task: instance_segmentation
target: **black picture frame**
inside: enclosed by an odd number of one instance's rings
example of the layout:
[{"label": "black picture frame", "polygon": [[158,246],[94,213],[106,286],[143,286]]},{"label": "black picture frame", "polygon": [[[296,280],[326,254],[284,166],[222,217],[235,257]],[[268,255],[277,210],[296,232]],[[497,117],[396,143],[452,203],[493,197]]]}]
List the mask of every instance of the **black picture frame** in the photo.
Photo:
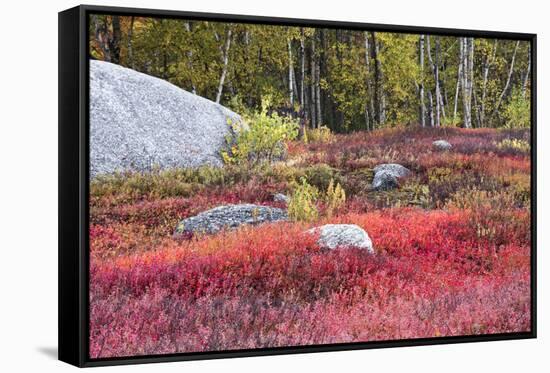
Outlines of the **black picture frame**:
[{"label": "black picture frame", "polygon": [[[81,5],[59,13],[58,51],[59,55],[58,75],[59,87],[59,235],[58,258],[59,263],[58,328],[59,360],[81,367],[192,360],[257,356],[411,346],[536,338],[537,331],[536,304],[536,263],[536,157],[537,39],[536,34],[377,24],[334,21],[189,12],[163,10]],[[88,288],[89,248],[88,228],[89,198],[89,143],[88,92],[89,80],[88,19],[90,14],[126,15],[249,23],[334,28],[419,34],[426,34],[524,40],[531,43],[531,88],[531,243],[531,331],[527,332],[385,341],[225,351],[98,359],[88,358],[89,308]]]}]

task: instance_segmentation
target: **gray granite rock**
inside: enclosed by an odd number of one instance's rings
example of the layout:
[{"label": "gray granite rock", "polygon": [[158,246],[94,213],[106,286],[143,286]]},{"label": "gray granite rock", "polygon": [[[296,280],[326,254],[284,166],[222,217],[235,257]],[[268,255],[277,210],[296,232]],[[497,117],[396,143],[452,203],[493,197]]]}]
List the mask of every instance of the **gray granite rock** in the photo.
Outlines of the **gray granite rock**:
[{"label": "gray granite rock", "polygon": [[445,140],[437,140],[432,143],[433,147],[437,149],[437,150],[441,150],[445,151],[446,150],[450,150],[452,147],[452,145],[448,142]]},{"label": "gray granite rock", "polygon": [[236,205],[223,205],[203,212],[195,216],[184,219],[177,225],[174,235],[178,235],[198,233],[214,234],[224,229],[236,228],[242,225],[249,224],[255,225],[268,222],[284,221],[288,220],[288,215],[286,211],[278,208],[251,204],[240,204]]},{"label": "gray granite rock", "polygon": [[401,177],[405,177],[411,174],[411,171],[405,167],[399,164],[393,163],[390,163],[386,164],[381,164],[376,166],[373,170],[375,174],[382,171],[386,171],[392,174],[397,178]]},{"label": "gray granite rock", "polygon": [[364,231],[360,226],[349,224],[329,224],[313,228],[307,231],[309,234],[319,234],[318,244],[323,248],[334,249],[340,247],[354,247],[364,249],[372,253],[374,253],[372,242],[366,231]]},{"label": "gray granite rock", "polygon": [[411,171],[405,167],[399,164],[393,163],[389,163],[387,164],[382,164],[378,165],[373,169],[374,173],[374,176],[372,184],[372,188],[375,190],[389,190],[398,187],[398,180],[399,178],[407,176],[411,174]]},{"label": "gray granite rock", "polygon": [[398,187],[398,179],[395,174],[389,171],[384,170],[376,172],[373,179],[372,185],[372,189],[377,191],[388,190],[394,189]]},{"label": "gray granite rock", "polygon": [[240,123],[239,115],[216,103],[181,89],[166,81],[117,65],[100,61],[90,60],[90,172],[92,177],[99,174],[127,171],[143,172],[158,167],[162,169],[178,167],[196,167],[202,165],[223,166],[219,151],[226,143],[226,136],[233,132],[227,122]]},{"label": "gray granite rock", "polygon": [[290,201],[290,197],[289,197],[286,195],[281,193],[277,193],[273,195],[273,200],[276,202],[280,202],[288,204]]}]

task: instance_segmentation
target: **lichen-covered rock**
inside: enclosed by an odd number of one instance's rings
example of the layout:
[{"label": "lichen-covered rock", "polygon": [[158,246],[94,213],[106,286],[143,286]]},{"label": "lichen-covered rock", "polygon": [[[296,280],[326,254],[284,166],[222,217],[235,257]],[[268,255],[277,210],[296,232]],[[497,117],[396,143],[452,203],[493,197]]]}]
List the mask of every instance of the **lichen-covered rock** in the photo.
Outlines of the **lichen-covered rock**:
[{"label": "lichen-covered rock", "polygon": [[168,82],[142,73],[107,62],[90,60],[90,176],[121,171],[145,172],[155,168],[197,167],[202,165],[223,166],[220,151],[226,144],[226,136],[234,133],[228,122],[241,123],[239,115],[222,106],[207,99],[183,90]]},{"label": "lichen-covered rock", "polygon": [[327,224],[322,226],[313,228],[307,231],[309,234],[319,234],[318,243],[322,248],[334,249],[340,247],[354,247],[367,250],[369,252],[374,253],[372,242],[366,231],[365,231],[359,226],[351,224]]},{"label": "lichen-covered rock", "polygon": [[374,173],[374,176],[372,184],[372,189],[380,191],[381,190],[389,190],[398,187],[398,180],[399,178],[407,176],[411,174],[411,171],[405,167],[399,164],[393,163],[386,164],[382,164],[378,165],[373,169]]},{"label": "lichen-covered rock", "polygon": [[184,219],[177,225],[174,235],[181,235],[199,233],[213,234],[225,229],[235,228],[247,224],[257,225],[262,223],[288,220],[288,215],[286,211],[278,208],[251,204],[240,204],[236,205],[223,205],[203,212],[195,216]]},{"label": "lichen-covered rock", "polygon": [[389,190],[394,189],[398,187],[398,179],[395,174],[389,171],[384,170],[375,173],[372,184],[372,189],[378,191]]},{"label": "lichen-covered rock", "polygon": [[452,145],[448,142],[445,140],[437,140],[432,143],[433,147],[437,149],[437,150],[441,150],[445,151],[446,150],[450,150],[452,147]]},{"label": "lichen-covered rock", "polygon": [[403,177],[405,177],[411,174],[411,171],[405,167],[399,164],[395,163],[389,163],[387,164],[381,164],[376,166],[373,170],[375,174],[382,171],[386,171],[392,174],[396,177],[398,178]]},{"label": "lichen-covered rock", "polygon": [[280,193],[275,193],[273,196],[273,201],[276,202],[284,203],[288,204],[290,201],[290,197],[287,196],[287,195]]}]

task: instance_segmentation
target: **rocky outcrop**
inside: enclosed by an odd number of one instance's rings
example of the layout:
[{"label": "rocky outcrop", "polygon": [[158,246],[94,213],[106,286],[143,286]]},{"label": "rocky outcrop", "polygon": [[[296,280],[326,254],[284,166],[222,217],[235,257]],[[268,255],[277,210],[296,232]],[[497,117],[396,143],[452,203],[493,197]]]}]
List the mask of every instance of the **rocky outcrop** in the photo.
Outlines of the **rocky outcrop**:
[{"label": "rocky outcrop", "polygon": [[374,253],[372,242],[366,231],[364,231],[360,226],[349,224],[329,224],[313,228],[307,231],[309,234],[319,234],[318,243],[321,247],[331,249],[348,247],[353,247],[367,250],[369,252]]},{"label": "rocky outcrop", "polygon": [[181,235],[201,233],[208,234],[213,234],[225,229],[230,229],[249,224],[254,225],[270,222],[283,221],[288,220],[288,215],[286,211],[278,208],[251,204],[239,204],[237,205],[223,205],[203,212],[195,216],[184,219],[177,226],[174,233],[176,236]]},{"label": "rocky outcrop", "polygon": [[202,165],[223,166],[220,151],[226,144],[226,136],[233,133],[228,122],[241,123],[239,115],[216,103],[181,89],[166,81],[117,65],[101,61],[90,60],[90,170],[91,176],[122,171],[144,172],[156,168],[196,167]]}]

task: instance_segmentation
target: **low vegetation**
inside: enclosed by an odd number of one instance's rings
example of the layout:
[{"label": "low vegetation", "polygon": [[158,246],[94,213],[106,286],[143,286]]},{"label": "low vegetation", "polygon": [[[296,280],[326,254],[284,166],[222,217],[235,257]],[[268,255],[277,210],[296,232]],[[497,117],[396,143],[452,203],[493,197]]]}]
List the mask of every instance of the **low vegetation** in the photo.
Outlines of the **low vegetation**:
[{"label": "low vegetation", "polygon": [[[330,139],[286,140],[287,158],[269,165],[250,167],[238,161],[221,168],[204,167],[192,170],[155,171],[149,174],[114,175],[95,179],[91,185],[90,246],[90,357],[105,357],[366,341],[527,331],[530,327],[530,167],[528,131],[520,129],[398,128],[348,134],[330,134]],[[173,236],[174,228],[180,220],[221,204],[248,203],[286,207],[272,198],[277,191],[288,195],[291,221],[223,231],[215,235],[182,239]],[[327,250],[318,247],[314,236],[303,234],[306,229],[328,223],[353,223],[367,231],[373,242],[375,255],[356,249]],[[395,190],[371,191],[373,168],[380,163],[399,163],[412,171]],[[431,142],[442,137],[454,145],[451,152],[433,151]]]}]

